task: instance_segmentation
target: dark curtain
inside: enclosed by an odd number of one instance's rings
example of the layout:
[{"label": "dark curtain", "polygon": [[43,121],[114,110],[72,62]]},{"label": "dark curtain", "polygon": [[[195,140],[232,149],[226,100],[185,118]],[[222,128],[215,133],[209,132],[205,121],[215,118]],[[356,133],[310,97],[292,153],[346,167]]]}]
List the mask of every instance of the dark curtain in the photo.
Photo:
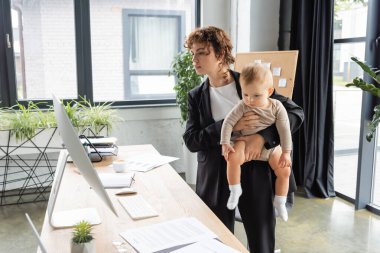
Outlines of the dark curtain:
[{"label": "dark curtain", "polygon": [[332,72],[333,68],[332,64],[333,52],[333,25],[334,5],[333,0],[293,0],[291,33],[290,50],[299,50],[299,56],[298,60],[293,100],[304,109],[305,117],[304,123],[298,133],[294,136],[294,149],[293,168],[296,179],[298,185],[303,186],[307,197],[323,197],[323,198],[335,196],[333,179],[334,139],[333,110],[333,91]]}]

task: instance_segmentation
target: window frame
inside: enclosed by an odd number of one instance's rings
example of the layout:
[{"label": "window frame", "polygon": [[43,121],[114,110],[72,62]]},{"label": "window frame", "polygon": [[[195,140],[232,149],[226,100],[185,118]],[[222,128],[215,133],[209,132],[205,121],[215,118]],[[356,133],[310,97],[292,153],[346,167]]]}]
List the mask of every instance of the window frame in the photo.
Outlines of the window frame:
[{"label": "window frame", "polygon": [[[12,44],[13,46],[13,39],[11,17],[11,0],[2,0],[0,3],[0,102],[0,107],[9,107],[14,105],[18,102],[21,104],[27,105],[29,101],[38,102],[45,102],[39,105],[45,109],[51,105],[53,100],[47,99],[38,100],[34,99],[17,100],[16,73]],[[78,97],[84,97],[93,103],[92,63],[91,54],[91,39],[90,16],[90,0],[83,0],[79,1],[73,0],[74,4],[75,42],[76,42],[77,86],[77,93]],[[158,97],[150,100],[113,101],[111,101],[115,107],[142,106],[160,106],[175,105],[175,99],[162,99]],[[199,27],[201,22],[200,18],[201,12],[201,0],[194,0],[195,23],[195,27]],[[9,41],[11,48],[8,48],[7,41]]]},{"label": "window frame", "polygon": [[[376,141],[367,142],[366,138],[366,134],[368,131],[368,123],[372,117],[374,103],[380,102],[378,98],[376,98],[367,92],[363,92],[360,125],[359,145],[358,156],[357,177],[356,194],[354,199],[340,192],[336,192],[336,195],[354,204],[356,210],[365,208],[370,211],[380,215],[380,207],[372,203],[374,186],[374,178],[376,159],[377,145]],[[365,37],[354,37],[334,39],[333,44],[356,43],[365,42],[365,60],[369,65],[374,66],[379,63],[374,52],[373,42],[376,40],[376,29],[379,30],[378,17],[378,13],[376,13],[380,6],[380,2],[373,0],[369,0],[368,3],[367,29]],[[364,80],[371,81],[365,74]],[[373,139],[377,140],[377,132]],[[372,182],[369,185],[368,182]]]},{"label": "window frame", "polygon": [[[366,37],[344,37],[346,38],[341,38],[333,39],[333,44],[335,49],[335,45],[339,45],[357,43],[366,43]],[[353,148],[342,150],[337,151],[339,152],[334,151],[334,157],[339,154],[340,155],[346,155],[350,153],[357,152],[360,148],[360,147],[357,149],[353,149]],[[335,191],[336,195],[352,203],[355,203],[355,199],[345,194],[338,191]],[[360,137],[361,135],[363,133],[360,133]],[[335,25],[334,28],[335,30]]]},{"label": "window frame", "polygon": [[127,50],[124,50],[124,60],[123,58],[124,66],[124,96],[132,101],[137,100],[156,100],[158,101],[163,100],[175,102],[175,98],[168,99],[164,99],[170,94],[161,94],[157,95],[153,94],[149,95],[135,94],[132,93],[131,85],[131,77],[134,76],[164,75],[168,75],[170,69],[164,70],[130,70],[129,64],[130,56],[130,49],[131,38],[129,38],[129,17],[165,17],[174,18],[178,21],[177,33],[178,31],[177,42],[180,50],[184,43],[185,31],[185,12],[172,10],[168,11],[164,10],[157,10],[135,9],[122,9],[122,20],[124,25],[123,30],[123,44]]}]

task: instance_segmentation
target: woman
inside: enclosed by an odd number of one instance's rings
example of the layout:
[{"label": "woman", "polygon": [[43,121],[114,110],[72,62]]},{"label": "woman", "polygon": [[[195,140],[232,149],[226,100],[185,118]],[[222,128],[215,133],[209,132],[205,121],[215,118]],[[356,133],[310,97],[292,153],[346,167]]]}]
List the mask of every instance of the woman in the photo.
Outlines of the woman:
[{"label": "woman", "polygon": [[[230,70],[229,65],[234,63],[234,58],[231,53],[232,47],[231,41],[225,32],[218,28],[211,26],[194,30],[186,39],[185,47],[189,49],[193,55],[193,65],[197,74],[207,75],[207,79],[199,86],[190,91],[188,95],[189,117],[183,138],[190,151],[197,152],[198,166],[196,192],[209,207],[232,232],[234,227],[234,210],[228,210],[226,206],[229,195],[229,191],[226,174],[226,162],[222,154],[220,142],[220,135],[223,119],[232,108],[242,97],[239,79],[239,73]],[[264,144],[267,149],[277,146],[279,142],[279,137],[274,125],[251,136],[242,137],[239,139],[246,142],[245,156],[247,162],[242,165],[241,183],[243,192],[239,200],[238,207],[240,211],[251,251],[258,253],[274,253],[275,233],[275,220],[272,201],[273,192],[272,188],[271,171],[267,162],[257,161],[251,161],[257,159]],[[274,92],[271,97],[281,101],[288,113],[291,129],[293,133],[299,128],[303,120],[303,114],[302,109],[290,100]],[[247,114],[234,126],[234,131],[239,131],[243,129],[252,129],[258,119],[256,115]]]}]

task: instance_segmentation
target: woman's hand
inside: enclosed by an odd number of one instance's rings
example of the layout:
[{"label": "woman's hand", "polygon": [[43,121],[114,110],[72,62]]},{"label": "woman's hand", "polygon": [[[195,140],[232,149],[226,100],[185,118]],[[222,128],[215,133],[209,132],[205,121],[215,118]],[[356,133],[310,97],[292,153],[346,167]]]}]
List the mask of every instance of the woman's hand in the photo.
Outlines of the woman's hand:
[{"label": "woman's hand", "polygon": [[258,124],[259,126],[260,118],[260,117],[253,112],[251,110],[250,112],[246,112],[243,116],[235,125],[233,129],[233,131],[240,131],[244,129],[245,130],[250,130],[254,129]]},{"label": "woman's hand", "polygon": [[261,151],[265,143],[265,142],[264,138],[261,135],[257,134],[253,134],[255,135],[245,136],[237,138],[237,140],[245,141],[245,161],[257,160],[260,156],[261,155]]}]

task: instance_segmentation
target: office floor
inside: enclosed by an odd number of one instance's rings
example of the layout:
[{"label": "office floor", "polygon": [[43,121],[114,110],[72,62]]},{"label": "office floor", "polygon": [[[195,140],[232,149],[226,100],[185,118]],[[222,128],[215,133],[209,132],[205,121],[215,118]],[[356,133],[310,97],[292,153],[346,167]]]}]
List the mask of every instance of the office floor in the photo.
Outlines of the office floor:
[{"label": "office floor", "polygon": [[[280,248],[282,253],[341,253],[371,253],[380,252],[380,217],[365,210],[355,212],[353,205],[339,198],[323,199],[307,199],[303,197],[301,193],[297,193],[295,199],[295,205],[291,211],[288,222],[283,222],[278,219],[276,232],[277,244],[276,248]],[[29,253],[36,252],[37,243],[34,238],[23,213],[28,212],[40,232],[46,208],[46,202],[39,202],[39,203],[5,206],[0,206],[0,252],[3,253]],[[246,241],[243,227],[241,223],[237,223],[235,235],[246,245]]]}]

